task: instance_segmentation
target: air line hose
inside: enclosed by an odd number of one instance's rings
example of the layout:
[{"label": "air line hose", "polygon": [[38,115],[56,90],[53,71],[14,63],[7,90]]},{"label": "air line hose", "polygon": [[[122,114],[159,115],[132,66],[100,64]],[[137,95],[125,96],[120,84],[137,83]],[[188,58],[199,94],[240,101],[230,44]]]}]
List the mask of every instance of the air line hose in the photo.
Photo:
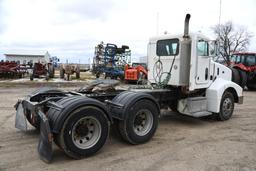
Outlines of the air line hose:
[{"label": "air line hose", "polygon": [[[169,72],[163,72],[163,64],[160,58],[160,56],[159,56],[157,61],[155,63],[153,69],[153,77],[156,83],[159,88],[163,88],[167,86],[169,81],[171,77],[171,73],[176,57],[175,55],[174,58],[172,62],[171,66],[169,70]],[[163,74],[167,74],[167,75],[163,81],[162,82],[162,78]]]}]

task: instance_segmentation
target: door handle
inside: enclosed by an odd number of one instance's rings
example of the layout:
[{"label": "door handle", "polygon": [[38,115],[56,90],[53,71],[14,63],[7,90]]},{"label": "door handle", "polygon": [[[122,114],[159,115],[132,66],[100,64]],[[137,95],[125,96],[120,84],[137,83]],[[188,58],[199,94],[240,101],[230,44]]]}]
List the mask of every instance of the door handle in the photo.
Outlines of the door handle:
[{"label": "door handle", "polygon": [[205,80],[208,80],[208,68],[206,68],[205,71]]}]

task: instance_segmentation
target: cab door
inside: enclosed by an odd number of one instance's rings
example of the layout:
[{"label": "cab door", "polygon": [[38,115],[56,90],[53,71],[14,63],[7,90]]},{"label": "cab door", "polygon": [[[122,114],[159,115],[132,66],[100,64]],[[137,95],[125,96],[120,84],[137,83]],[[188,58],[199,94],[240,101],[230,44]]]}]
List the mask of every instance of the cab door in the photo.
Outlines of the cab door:
[{"label": "cab door", "polygon": [[210,80],[210,59],[211,61],[209,54],[209,46],[208,41],[202,40],[204,39],[199,39],[197,42],[197,53],[196,58],[197,58],[196,78],[196,83],[197,85],[201,85],[208,84]]}]

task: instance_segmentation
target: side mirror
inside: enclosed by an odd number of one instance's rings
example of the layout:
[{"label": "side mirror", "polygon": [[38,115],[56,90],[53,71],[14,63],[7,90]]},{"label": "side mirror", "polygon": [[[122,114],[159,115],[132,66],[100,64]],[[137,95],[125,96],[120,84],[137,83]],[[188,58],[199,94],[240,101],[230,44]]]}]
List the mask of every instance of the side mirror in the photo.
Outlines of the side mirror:
[{"label": "side mirror", "polygon": [[218,56],[219,54],[219,46],[218,41],[214,40],[213,41],[209,41],[209,56],[214,57]]}]

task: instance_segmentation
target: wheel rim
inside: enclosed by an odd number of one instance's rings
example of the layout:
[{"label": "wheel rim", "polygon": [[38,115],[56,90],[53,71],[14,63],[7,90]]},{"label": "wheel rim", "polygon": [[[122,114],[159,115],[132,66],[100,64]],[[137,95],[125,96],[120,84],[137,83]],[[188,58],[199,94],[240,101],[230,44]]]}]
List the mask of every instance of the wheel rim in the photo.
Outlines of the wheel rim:
[{"label": "wheel rim", "polygon": [[222,111],[223,109],[223,115],[225,116],[229,116],[232,112],[233,108],[233,104],[231,99],[230,98],[226,98],[223,102]]},{"label": "wheel rim", "polygon": [[147,109],[143,109],[141,110],[140,110],[136,113],[133,124],[133,129],[136,134],[140,136],[143,136],[147,134],[152,128],[153,124],[153,117],[152,113],[148,110]]},{"label": "wheel rim", "polygon": [[90,116],[86,116],[77,121],[74,125],[72,129],[72,140],[73,142],[78,148],[85,149],[91,148],[93,146],[97,143],[101,135],[101,126],[99,122],[96,118]]}]

